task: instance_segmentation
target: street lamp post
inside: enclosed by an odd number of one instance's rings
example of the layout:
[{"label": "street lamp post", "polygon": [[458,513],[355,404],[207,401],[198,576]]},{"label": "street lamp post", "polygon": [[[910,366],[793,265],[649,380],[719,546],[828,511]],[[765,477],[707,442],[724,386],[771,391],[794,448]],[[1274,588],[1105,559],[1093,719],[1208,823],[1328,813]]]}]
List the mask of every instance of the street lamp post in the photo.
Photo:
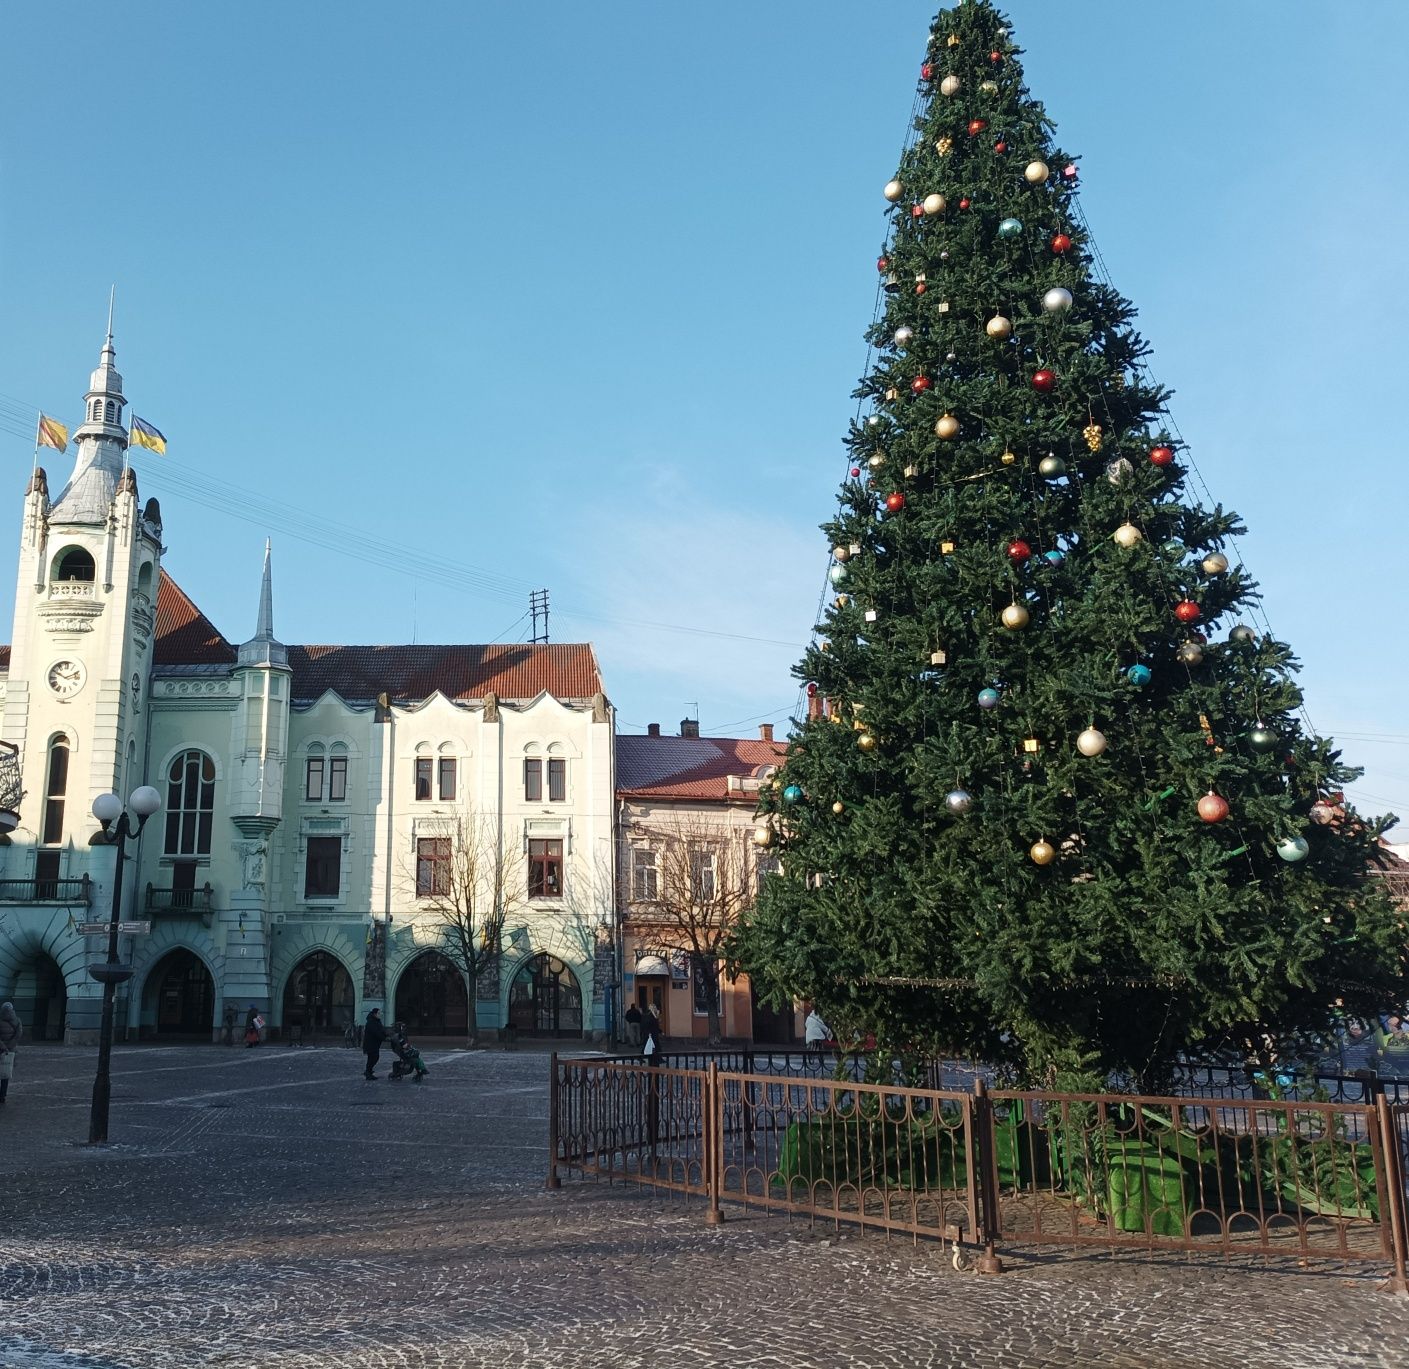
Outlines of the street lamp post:
[{"label": "street lamp post", "polygon": [[111,1085],[110,1066],[116,985],[130,978],[133,969],[117,960],[123,869],[126,853],[126,842],[137,837],[150,817],[161,808],[161,795],[153,786],[141,786],[133,791],[125,808],[120,798],[114,793],[102,794],[93,801],[92,812],[108,833],[116,848],[113,894],[106,963],[89,965],[89,974],[104,985],[97,1072],[93,1090],[90,1114],[89,1144],[107,1143]]}]

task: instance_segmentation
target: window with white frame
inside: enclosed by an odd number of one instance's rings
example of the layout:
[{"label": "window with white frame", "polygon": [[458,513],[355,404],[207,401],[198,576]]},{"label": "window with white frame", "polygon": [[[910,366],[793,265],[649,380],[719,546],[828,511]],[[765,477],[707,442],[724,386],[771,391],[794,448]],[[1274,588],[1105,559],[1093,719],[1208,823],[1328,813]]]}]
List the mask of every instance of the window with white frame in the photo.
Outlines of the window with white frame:
[{"label": "window with white frame", "polygon": [[710,903],[716,898],[716,865],[715,852],[708,850],[694,850],[690,857],[692,900],[696,903]]},{"label": "window with white frame", "polygon": [[716,959],[698,955],[691,955],[691,970],[693,1013],[697,1016],[709,1016],[712,998],[714,1011],[719,1013],[721,1006],[720,964]]},{"label": "window with white frame", "polygon": [[631,854],[632,900],[638,902],[655,902],[659,896],[659,860],[657,850],[645,844],[632,847]]},{"label": "window with white frame", "polygon": [[213,823],[215,766],[211,757],[195,749],[183,752],[173,759],[168,769],[165,811],[165,854],[169,856],[206,856],[210,855]]},{"label": "window with white frame", "polygon": [[323,899],[338,899],[340,892],[341,863],[343,842],[341,836],[308,836],[306,846],[304,897],[306,900]]}]

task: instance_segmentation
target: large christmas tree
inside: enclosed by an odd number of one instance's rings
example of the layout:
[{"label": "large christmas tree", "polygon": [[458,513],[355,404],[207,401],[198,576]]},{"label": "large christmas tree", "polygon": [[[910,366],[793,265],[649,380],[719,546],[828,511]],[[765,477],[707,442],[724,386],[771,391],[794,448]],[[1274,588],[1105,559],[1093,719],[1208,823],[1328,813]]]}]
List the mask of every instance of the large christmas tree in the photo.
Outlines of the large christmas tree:
[{"label": "large christmas tree", "polygon": [[1338,795],[1353,775],[1327,739],[1303,731],[1289,648],[1248,623],[1256,586],[1225,552],[1238,518],[1191,497],[1188,454],[1166,425],[1166,393],[1145,376],[1132,306],[1097,276],[1076,198],[1077,169],[1027,88],[1005,18],[984,0],[972,0],[937,16],[922,69],[918,132],[883,194],[891,202],[888,244],[878,262],[886,304],[870,335],[875,357],[849,437],[850,467],[828,535],[837,596],[799,670],[813,704],[761,809],[759,842],[776,847],[782,863],[739,932],[734,954],[767,993],[815,999],[834,1026],[875,1033],[887,1045],[971,1054],[1010,1065],[1027,1080],[1097,1081],[1118,1073],[1154,1085],[1178,1055],[1230,1048],[1256,1056],[1301,1051],[1344,1019],[1405,1001],[1404,930],[1368,871],[1382,823],[1359,818]]}]

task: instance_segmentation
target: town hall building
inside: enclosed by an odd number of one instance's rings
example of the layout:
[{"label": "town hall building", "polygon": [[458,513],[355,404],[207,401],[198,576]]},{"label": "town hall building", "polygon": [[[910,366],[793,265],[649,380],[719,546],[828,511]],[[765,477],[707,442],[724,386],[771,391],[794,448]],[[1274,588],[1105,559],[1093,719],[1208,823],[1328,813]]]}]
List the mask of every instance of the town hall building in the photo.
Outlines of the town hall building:
[{"label": "town hall building", "polygon": [[[87,966],[106,957],[106,938],[81,930],[110,916],[116,853],[90,809],[95,796],[154,785],[163,803],[129,851],[121,894],[122,916],[151,930],[123,937],[121,954],[134,973],[117,991],[118,1037],[212,1036],[253,1007],[284,1037],[340,1033],[376,1006],[421,1034],[463,1034],[471,1013],[482,1031],[581,1037],[608,1031],[620,974],[613,934],[615,724],[593,649],[587,644],[402,646],[290,645],[277,637],[270,552],[250,570],[252,634],[238,643],[221,634],[163,567],[165,531],[157,500],[143,502],[126,456],[123,386],[110,334],[88,387],[72,473],[55,489],[37,467],[24,498],[11,646],[0,649],[4,697],[0,738],[14,746],[22,797],[16,829],[0,837],[0,1000],[11,998],[36,1039],[94,1040],[102,995]],[[505,851],[512,888],[497,953],[473,985],[449,957],[437,899],[450,880],[453,849],[470,831]]]}]

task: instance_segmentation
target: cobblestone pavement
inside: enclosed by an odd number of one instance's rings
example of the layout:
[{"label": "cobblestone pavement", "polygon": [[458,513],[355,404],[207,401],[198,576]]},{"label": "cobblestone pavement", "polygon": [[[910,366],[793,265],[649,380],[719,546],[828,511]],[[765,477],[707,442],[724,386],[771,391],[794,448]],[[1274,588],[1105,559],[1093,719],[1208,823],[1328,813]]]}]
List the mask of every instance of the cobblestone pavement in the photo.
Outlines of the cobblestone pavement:
[{"label": "cobblestone pavement", "polygon": [[37,1045],[25,1049],[0,1124],[0,1365],[13,1369],[180,1369],[200,1365],[295,1369],[461,1366],[763,1367],[862,1366],[1091,1366],[1147,1369],[1151,1366],[1401,1366],[1409,1361],[1409,1302],[1377,1291],[1371,1275],[1066,1257],[1023,1262],[999,1278],[956,1272],[937,1246],[850,1235],[732,1211],[721,1230],[705,1228],[699,1207],[569,1179],[560,1193],[543,1191],[547,1057],[531,1053],[430,1051],[431,1079],[424,1087],[360,1079],[360,1057],[343,1049],[132,1047],[116,1051],[111,1148],[83,1147],[93,1052]]}]

